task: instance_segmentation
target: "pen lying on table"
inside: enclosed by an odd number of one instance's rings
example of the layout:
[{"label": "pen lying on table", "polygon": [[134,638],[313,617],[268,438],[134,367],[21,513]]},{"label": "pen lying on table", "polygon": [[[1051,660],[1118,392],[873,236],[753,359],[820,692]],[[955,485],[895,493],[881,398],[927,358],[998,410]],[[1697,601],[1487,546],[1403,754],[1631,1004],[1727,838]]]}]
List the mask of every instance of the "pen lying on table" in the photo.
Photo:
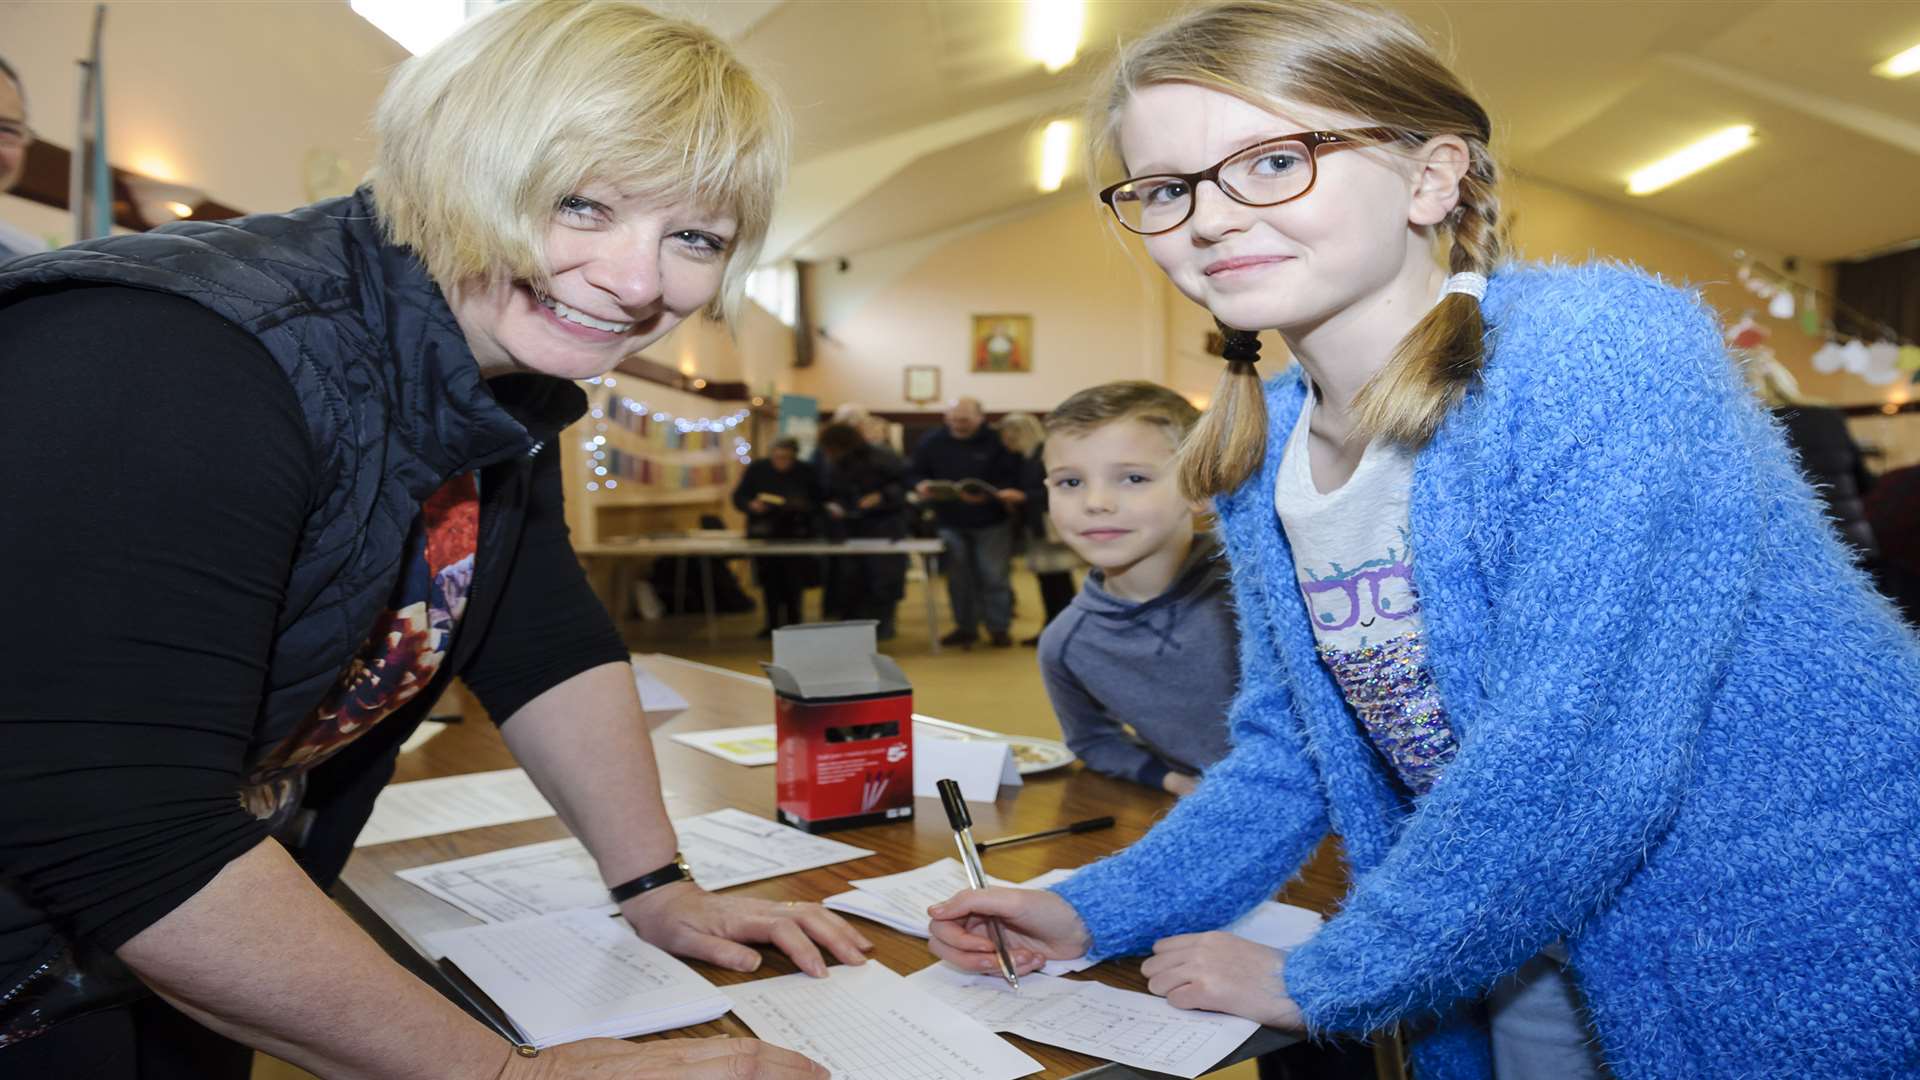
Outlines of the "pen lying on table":
[{"label": "pen lying on table", "polygon": [[1084,833],[1111,827],[1116,823],[1112,816],[1102,816],[1051,829],[999,837],[985,841],[974,842],[975,849],[983,853],[992,848],[1059,835]]}]

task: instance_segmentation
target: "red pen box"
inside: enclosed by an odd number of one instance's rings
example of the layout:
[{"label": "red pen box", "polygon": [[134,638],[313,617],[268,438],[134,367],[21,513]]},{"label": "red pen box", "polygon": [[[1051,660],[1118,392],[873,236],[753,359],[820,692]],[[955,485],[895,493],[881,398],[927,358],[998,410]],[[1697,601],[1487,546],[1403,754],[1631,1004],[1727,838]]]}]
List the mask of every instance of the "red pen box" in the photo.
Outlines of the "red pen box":
[{"label": "red pen box", "polygon": [[800,625],[779,629],[773,633],[773,661],[763,665],[774,687],[777,737],[777,815],[783,823],[815,833],[913,817],[912,688],[895,661],[876,652],[875,623],[871,620]]}]

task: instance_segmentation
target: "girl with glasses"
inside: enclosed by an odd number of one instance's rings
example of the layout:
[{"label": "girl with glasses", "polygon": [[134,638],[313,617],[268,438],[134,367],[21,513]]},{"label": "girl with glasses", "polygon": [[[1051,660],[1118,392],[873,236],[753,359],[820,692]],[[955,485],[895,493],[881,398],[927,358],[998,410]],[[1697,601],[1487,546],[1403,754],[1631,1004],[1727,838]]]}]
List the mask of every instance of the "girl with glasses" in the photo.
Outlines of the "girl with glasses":
[{"label": "girl with glasses", "polygon": [[[1101,196],[1178,288],[1228,327],[1227,376],[1182,457],[1189,492],[1214,498],[1232,567],[1245,677],[1231,712],[1235,748],[1143,841],[1046,892],[968,891],[935,908],[934,952],[966,968],[992,969],[982,916],[1003,918],[1024,971],[1049,958],[1153,953],[1142,972],[1176,1006],[1227,1011],[1318,1036],[1406,1028],[1418,1077],[1869,1077],[1920,1071],[1920,1031],[1910,1019],[1919,976],[1920,648],[1842,548],[1774,427],[1751,399],[1698,297],[1622,266],[1523,266],[1507,260],[1488,115],[1398,16],[1328,0],[1238,1],[1195,9],[1122,51],[1090,125],[1127,178]],[[1341,911],[1290,956],[1214,931],[1286,883],[1329,829],[1341,836],[1354,883]],[[1255,374],[1256,331],[1276,331],[1297,363],[1263,385]]]}]

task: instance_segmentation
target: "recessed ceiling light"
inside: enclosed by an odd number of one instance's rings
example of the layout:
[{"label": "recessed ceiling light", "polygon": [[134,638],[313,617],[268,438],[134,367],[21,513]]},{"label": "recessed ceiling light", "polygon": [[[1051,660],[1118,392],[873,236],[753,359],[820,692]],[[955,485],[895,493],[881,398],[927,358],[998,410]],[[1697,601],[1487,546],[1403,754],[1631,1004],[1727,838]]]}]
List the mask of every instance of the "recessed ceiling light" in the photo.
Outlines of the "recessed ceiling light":
[{"label": "recessed ceiling light", "polygon": [[1650,195],[1749,148],[1756,141],[1753,125],[1737,125],[1714,133],[1652,164],[1630,174],[1627,189],[1629,194],[1640,196]]},{"label": "recessed ceiling light", "polygon": [[1038,187],[1041,192],[1050,193],[1059,190],[1065,177],[1073,128],[1072,122],[1064,120],[1056,120],[1049,123],[1043,132],[1042,157]]},{"label": "recessed ceiling light", "polygon": [[1042,63],[1049,73],[1058,72],[1071,64],[1076,57],[1083,29],[1084,15],[1082,0],[1025,0],[1026,22],[1025,43],[1028,56]]},{"label": "recessed ceiling light", "polygon": [[1904,78],[1920,71],[1920,45],[1916,45],[1883,61],[1872,69],[1873,73],[1882,77],[1892,79]]}]

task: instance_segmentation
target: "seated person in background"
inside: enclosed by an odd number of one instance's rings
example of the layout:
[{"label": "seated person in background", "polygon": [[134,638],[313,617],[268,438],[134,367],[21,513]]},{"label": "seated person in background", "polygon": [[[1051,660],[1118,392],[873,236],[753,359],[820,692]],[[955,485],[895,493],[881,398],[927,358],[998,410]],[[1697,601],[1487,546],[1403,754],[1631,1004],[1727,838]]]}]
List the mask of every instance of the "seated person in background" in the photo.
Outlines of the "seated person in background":
[{"label": "seated person in background", "polygon": [[[799,460],[798,442],[789,436],[775,440],[768,457],[752,462],[744,472],[732,495],[734,507],[747,515],[747,535],[753,539],[798,540],[819,537],[820,490],[814,467]],[[766,624],[760,636],[769,636],[774,629],[804,621],[804,591],[812,582],[812,556],[757,556],[754,561],[756,577],[764,593]]]},{"label": "seated person in background", "polygon": [[1039,658],[1045,685],[1069,747],[1095,770],[1181,795],[1193,791],[1197,775],[1228,752],[1226,710],[1238,684],[1237,635],[1229,597],[1227,567],[1212,536],[1195,533],[1196,505],[1180,494],[1174,453],[1199,414],[1189,402],[1169,389],[1145,381],[1121,381],[1077,392],[1047,417],[1044,449],[1049,515],[1063,541],[1094,568],[1066,611],[1049,623],[1040,640]]},{"label": "seated person in background", "polygon": [[[821,460],[830,467],[824,493],[831,534],[837,539],[905,539],[905,490],[902,464],[896,455],[879,453],[854,424],[834,423],[821,430],[817,444]],[[878,620],[877,637],[884,641],[895,637],[895,610],[905,591],[906,555],[852,555],[829,559],[830,590],[838,597],[843,618]]]}]

